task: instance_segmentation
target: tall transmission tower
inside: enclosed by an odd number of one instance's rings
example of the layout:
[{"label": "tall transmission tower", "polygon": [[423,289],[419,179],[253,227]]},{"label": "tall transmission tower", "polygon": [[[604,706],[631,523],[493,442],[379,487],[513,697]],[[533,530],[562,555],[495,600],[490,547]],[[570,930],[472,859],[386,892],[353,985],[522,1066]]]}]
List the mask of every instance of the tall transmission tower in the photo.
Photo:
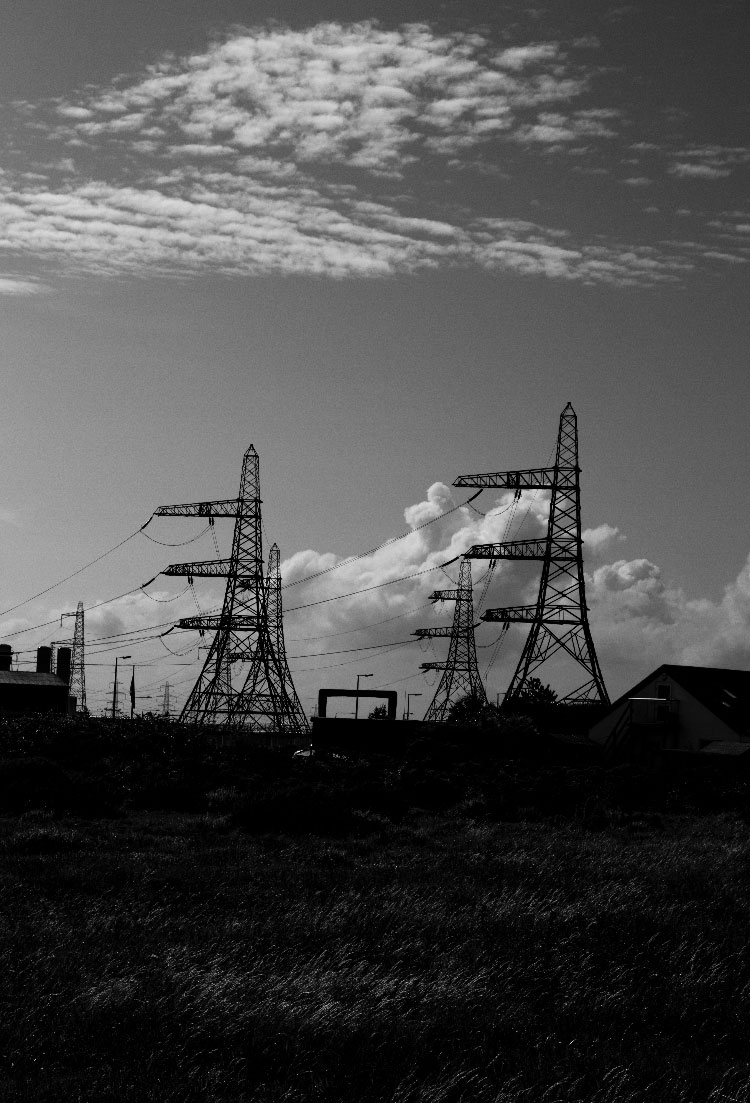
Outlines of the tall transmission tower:
[{"label": "tall transmission tower", "polygon": [[[75,616],[74,633],[72,643],[71,670],[69,688],[69,695],[76,698],[76,712],[87,712],[85,678],[85,657],[84,610],[83,601],[78,601],[76,613],[62,613],[61,618],[61,625],[63,617],[70,616]],[[66,645],[70,645],[71,641],[66,641]]]},{"label": "tall transmission tower", "polygon": [[[295,692],[283,651],[279,655],[279,640],[283,641],[280,584],[270,583],[263,573],[259,459],[252,444],[245,453],[238,498],[159,507],[153,516],[205,517],[209,519],[230,517],[235,519],[231,558],[170,565],[162,574],[171,576],[204,577],[227,577],[222,613],[182,618],[175,627],[215,632],[202,670],[179,716],[183,723],[237,726],[248,730],[300,735],[308,732],[308,723]],[[243,680],[235,687],[232,668],[238,662],[251,664]],[[270,592],[273,591],[273,616],[269,615]],[[276,558],[276,577],[278,581],[278,562]]]},{"label": "tall transmission tower", "polygon": [[452,626],[417,629],[414,634],[422,639],[450,637],[448,659],[444,662],[421,663],[421,670],[441,670],[442,674],[432,701],[424,716],[425,721],[447,721],[451,707],[463,697],[470,696],[483,704],[487,703],[486,692],[478,671],[475,643],[471,562],[466,556],[461,562],[458,585],[456,589],[438,590],[431,595],[432,602],[449,600],[455,602],[453,622]]},{"label": "tall transmission tower", "polygon": [[454,486],[514,489],[517,494],[526,489],[546,489],[552,491],[546,538],[472,546],[466,554],[469,558],[542,561],[542,572],[536,605],[488,609],[482,617],[484,621],[531,624],[527,641],[505,697],[505,704],[512,702],[543,663],[562,651],[586,673],[585,681],[560,700],[569,703],[610,703],[596,655],[588,621],[583,566],[577,420],[573,407],[569,402],[561,413],[554,467],[461,476],[454,482]]}]

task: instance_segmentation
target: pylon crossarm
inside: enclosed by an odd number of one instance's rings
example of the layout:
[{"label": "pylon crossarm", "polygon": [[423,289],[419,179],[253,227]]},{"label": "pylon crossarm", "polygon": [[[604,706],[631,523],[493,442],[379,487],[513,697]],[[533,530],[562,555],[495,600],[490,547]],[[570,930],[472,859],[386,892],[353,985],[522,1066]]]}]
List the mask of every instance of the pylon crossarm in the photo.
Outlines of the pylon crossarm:
[{"label": "pylon crossarm", "polygon": [[433,602],[442,601],[447,601],[451,600],[456,601],[460,600],[461,596],[459,590],[436,590],[430,595],[429,600]]},{"label": "pylon crossarm", "polygon": [[160,573],[167,576],[223,577],[228,577],[231,569],[231,559],[220,559],[216,560],[171,564]]},{"label": "pylon crossarm", "polygon": [[213,517],[235,518],[240,514],[242,503],[236,499],[218,500],[211,501],[160,506],[154,512],[152,516]]},{"label": "pylon crossarm", "polygon": [[496,488],[520,490],[527,489],[547,489],[552,487],[554,480],[555,468],[524,469],[523,470],[466,475],[461,475],[452,484],[457,487],[469,487]]},{"label": "pylon crossarm", "polygon": [[257,630],[261,624],[261,617],[235,614],[226,615],[219,614],[217,615],[194,616],[180,619],[175,626],[181,629],[194,629],[215,630],[222,629],[230,631],[250,631]]},{"label": "pylon crossarm", "polygon": [[460,628],[453,626],[445,626],[417,629],[411,634],[421,639],[440,638],[444,638],[463,635],[467,637],[472,634],[478,625],[472,623],[466,627]]},{"label": "pylon crossarm", "polygon": [[576,625],[580,623],[580,614],[577,609],[574,610],[567,606],[557,606],[545,605],[541,618],[537,606],[527,606],[503,607],[486,610],[480,619],[487,622],[532,623],[556,624],[561,625],[567,624]]},{"label": "pylon crossarm", "polygon": [[556,541],[550,550],[546,539],[526,540],[474,545],[465,554],[468,558],[477,559],[536,560],[544,560],[550,553],[553,560],[568,560],[575,562],[577,558],[575,547],[563,542]]},{"label": "pylon crossarm", "polygon": [[446,662],[435,661],[437,662],[429,662],[420,664],[420,669],[424,671],[437,670],[447,670],[450,665]]}]

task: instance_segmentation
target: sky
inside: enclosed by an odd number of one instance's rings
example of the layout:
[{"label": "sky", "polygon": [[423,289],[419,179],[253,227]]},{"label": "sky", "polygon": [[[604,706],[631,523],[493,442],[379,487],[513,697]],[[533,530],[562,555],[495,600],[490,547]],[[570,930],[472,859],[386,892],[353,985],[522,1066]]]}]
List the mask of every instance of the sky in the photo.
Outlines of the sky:
[{"label": "sky", "polygon": [[[435,692],[419,663],[446,657],[442,640],[423,652],[410,634],[417,628],[451,622],[453,605],[428,600],[457,577],[457,564],[439,569],[473,543],[543,533],[546,497],[487,491],[470,506],[453,482],[460,474],[544,466],[553,454],[560,412],[569,400],[578,414],[588,612],[604,679],[613,698],[663,661],[750,668],[750,533],[747,520],[750,209],[750,108],[746,72],[750,18],[741,0],[535,3],[250,2],[243,0],[37,0],[8,6],[0,48],[0,276],[1,359],[0,634],[28,670],[38,645],[65,638],[59,615],[86,605],[88,705],[97,712],[111,703],[114,657],[135,665],[139,709],[159,708],[167,680],[172,708],[181,706],[199,671],[204,640],[182,631],[159,637],[176,619],[221,603],[221,583],[197,581],[192,591],[158,573],[171,563],[228,553],[232,524],[163,519],[140,529],[159,505],[235,496],[247,445],[259,451],[265,546],[281,545],[287,650],[298,691],[309,712],[320,687],[353,687],[357,673],[372,673],[367,684],[416,694],[411,711],[419,715]],[[524,629],[512,627],[496,650],[497,625],[477,628],[479,664],[491,697],[505,690],[523,645]],[[501,564],[492,574],[482,608],[533,601],[539,576],[535,564]],[[486,565],[474,563],[477,601]]]}]

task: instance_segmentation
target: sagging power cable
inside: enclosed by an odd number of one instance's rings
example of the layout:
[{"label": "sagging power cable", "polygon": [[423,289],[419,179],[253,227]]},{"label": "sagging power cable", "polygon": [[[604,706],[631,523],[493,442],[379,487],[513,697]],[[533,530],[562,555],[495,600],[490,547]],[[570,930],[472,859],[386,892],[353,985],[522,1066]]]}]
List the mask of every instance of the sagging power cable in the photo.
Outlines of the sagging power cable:
[{"label": "sagging power cable", "polygon": [[350,565],[392,544],[400,541],[450,515],[469,504],[482,493],[481,488],[466,501],[455,506],[449,510],[418,525],[397,536],[389,538],[373,548],[366,551],[350,557],[322,570],[304,577],[282,585],[282,589],[289,588],[307,582],[345,566]]},{"label": "sagging power cable", "polygon": [[109,549],[71,573],[67,576],[58,580],[47,587],[32,595],[24,599],[20,602],[0,612],[0,616],[4,616],[18,609],[24,605],[42,596],[85,571],[85,570],[99,562],[117,550],[136,536],[142,530],[138,529]]}]

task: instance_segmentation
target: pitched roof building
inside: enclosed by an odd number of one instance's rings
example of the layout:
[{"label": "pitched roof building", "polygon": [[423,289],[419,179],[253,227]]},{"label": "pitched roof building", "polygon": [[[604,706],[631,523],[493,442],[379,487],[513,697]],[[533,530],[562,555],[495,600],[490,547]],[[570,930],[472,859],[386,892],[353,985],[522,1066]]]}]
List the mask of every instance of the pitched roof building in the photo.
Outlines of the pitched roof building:
[{"label": "pitched roof building", "polygon": [[664,664],[643,679],[612,704],[605,714],[590,730],[590,738],[612,753],[626,753],[640,759],[648,758],[664,749],[677,749],[699,752],[718,743],[750,744],[750,671]]}]

